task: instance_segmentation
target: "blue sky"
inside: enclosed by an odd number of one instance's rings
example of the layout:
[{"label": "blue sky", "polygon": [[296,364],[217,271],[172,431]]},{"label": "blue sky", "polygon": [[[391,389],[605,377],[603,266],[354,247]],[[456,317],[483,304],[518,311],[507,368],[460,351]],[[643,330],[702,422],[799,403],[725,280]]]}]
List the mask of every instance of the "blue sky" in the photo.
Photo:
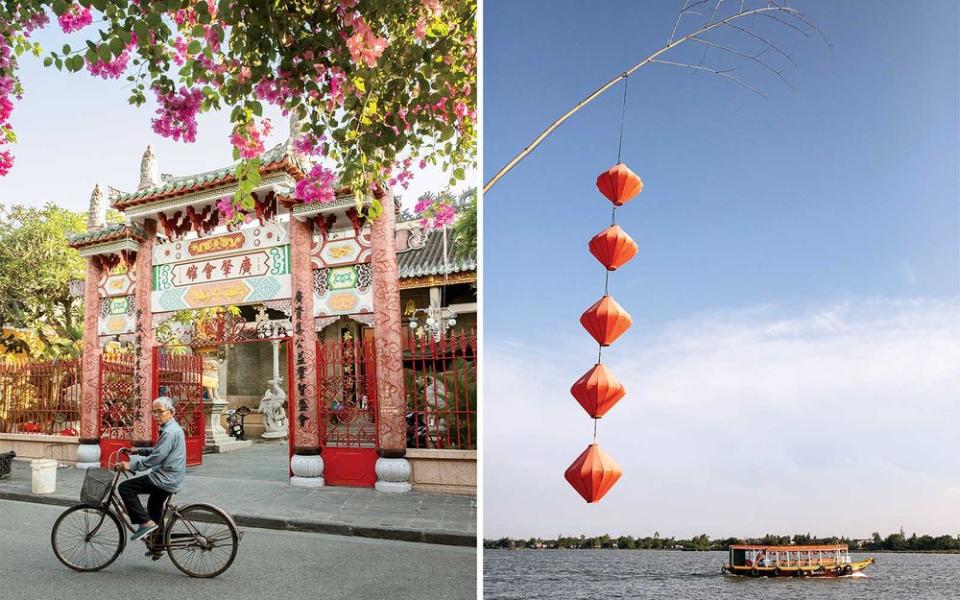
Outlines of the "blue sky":
[{"label": "blue sky", "polygon": [[[129,84],[124,80],[105,80],[89,75],[86,70],[72,74],[43,67],[41,58],[21,57],[20,75],[25,89],[23,100],[16,102],[12,120],[20,142],[10,148],[16,156],[13,170],[5,177],[0,177],[0,204],[42,205],[49,201],[74,210],[87,210],[92,189],[97,182],[124,190],[135,189],[139,182],[139,168],[141,157],[148,144],[152,144],[157,155],[161,172],[182,175],[220,168],[233,163],[231,155],[229,111],[207,113],[199,116],[197,141],[190,144],[167,139],[153,133],[150,122],[156,108],[152,94],[148,93],[148,103],[139,109],[128,104]],[[414,169],[414,180],[408,190],[396,189],[410,207],[423,192],[443,190],[449,179],[438,169],[429,167],[422,171]],[[46,51],[57,50],[67,41],[75,48],[82,45],[86,30],[68,35],[62,34],[54,19],[53,24],[35,35]],[[267,147],[285,140],[289,130],[288,122],[275,107],[267,106],[264,114],[272,119],[274,130],[268,140]],[[458,191],[468,187],[462,183],[454,189]]]},{"label": "blue sky", "polygon": [[[868,535],[876,528],[954,532],[960,528],[958,466],[959,445],[942,422],[958,419],[956,359],[960,359],[957,300],[960,289],[960,158],[958,5],[951,2],[795,3],[823,29],[831,43],[756,23],[799,63],[784,72],[796,91],[752,65],[736,72],[767,95],[765,99],[714,75],[660,65],[646,66],[630,78],[622,160],[645,180],[644,192],[618,212],[618,221],[641,247],[634,261],[611,276],[611,293],[634,317],[634,328],[606,353],[629,394],[600,424],[599,440],[628,473],[600,505],[586,507],[561,478],[564,469],[590,440],[590,421],[568,393],[569,385],[595,361],[596,348],[576,319],[602,293],[603,270],[587,252],[586,241],[608,223],[609,205],[593,186],[597,174],[615,163],[622,88],[618,86],[575,115],[487,194],[484,201],[485,443],[485,535],[552,535],[563,531],[748,535],[787,530]],[[485,180],[566,109],[667,41],[680,2],[489,2],[484,7],[484,162]],[[870,514],[818,516],[804,511],[743,516],[742,503],[836,501],[819,486],[832,486],[843,502]],[[801,457],[809,441],[833,445],[831,465]],[[772,457],[799,457],[775,470],[757,457],[751,438]],[[904,455],[941,457],[925,465],[901,461]],[[703,47],[676,55],[673,60],[699,60]],[[863,440],[894,440],[863,451]],[[731,65],[711,49],[708,59]],[[796,481],[807,485],[798,500]],[[830,471],[840,460],[848,470]]]}]

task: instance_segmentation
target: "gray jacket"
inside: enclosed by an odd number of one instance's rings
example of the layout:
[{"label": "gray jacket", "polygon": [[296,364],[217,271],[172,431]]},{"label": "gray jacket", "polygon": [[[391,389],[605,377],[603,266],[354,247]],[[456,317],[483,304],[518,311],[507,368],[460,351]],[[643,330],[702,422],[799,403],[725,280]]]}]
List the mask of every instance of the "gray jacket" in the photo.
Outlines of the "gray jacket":
[{"label": "gray jacket", "polygon": [[185,443],[185,435],[182,429],[172,416],[165,424],[159,427],[159,436],[156,446],[148,450],[145,456],[130,456],[130,463],[133,472],[150,469],[147,475],[156,486],[166,491],[173,493],[179,492],[184,482],[186,462]]}]

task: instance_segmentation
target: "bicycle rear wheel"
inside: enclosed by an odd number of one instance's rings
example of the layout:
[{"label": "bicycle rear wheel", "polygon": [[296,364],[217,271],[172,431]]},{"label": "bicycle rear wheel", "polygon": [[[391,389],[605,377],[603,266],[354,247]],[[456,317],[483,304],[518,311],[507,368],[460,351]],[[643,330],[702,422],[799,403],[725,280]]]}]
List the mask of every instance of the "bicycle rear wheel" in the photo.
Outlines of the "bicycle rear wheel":
[{"label": "bicycle rear wheel", "polygon": [[167,528],[164,540],[168,554],[176,567],[191,577],[208,578],[215,577],[228,569],[236,557],[240,538],[239,530],[228,515],[217,507],[204,504],[194,504],[180,509]]},{"label": "bicycle rear wheel", "polygon": [[51,533],[51,541],[55,555],[64,564],[70,568],[79,571],[97,571],[110,565],[123,551],[125,544],[124,530],[116,515],[104,509],[81,505],[68,509],[57,518]]}]

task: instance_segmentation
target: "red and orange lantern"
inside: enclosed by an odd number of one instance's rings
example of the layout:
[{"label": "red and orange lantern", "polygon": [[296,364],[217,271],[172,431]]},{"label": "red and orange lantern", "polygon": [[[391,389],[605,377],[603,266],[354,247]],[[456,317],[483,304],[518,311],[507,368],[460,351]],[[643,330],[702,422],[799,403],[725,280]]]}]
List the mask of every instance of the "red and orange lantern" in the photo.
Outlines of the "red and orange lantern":
[{"label": "red and orange lantern", "polygon": [[[596,444],[596,421],[609,411],[625,394],[625,388],[600,361],[604,349],[616,341],[633,324],[630,315],[608,294],[609,274],[603,297],[581,314],[580,323],[600,346],[597,364],[581,376],[571,387],[571,393],[595,422],[593,443],[569,466],[564,475],[569,484],[589,503],[598,502],[622,476],[622,470],[613,459]],[[620,227],[615,224],[616,210],[643,190],[643,181],[625,165],[619,163],[599,175],[596,182],[598,190],[613,203],[611,225],[592,238],[588,244],[589,252],[609,271],[615,271],[631,260],[639,250],[636,242]]]},{"label": "red and orange lantern", "polygon": [[635,256],[638,250],[637,244],[623,229],[616,225],[612,225],[599,233],[591,239],[588,245],[591,254],[611,272],[625,264]]},{"label": "red and orange lantern", "polygon": [[599,419],[625,395],[625,388],[608,369],[605,365],[598,363],[571,386],[571,393],[592,418]]},{"label": "red and orange lantern", "polygon": [[622,470],[612,458],[594,442],[569,466],[565,473],[565,478],[576,491],[589,503],[597,502],[609,491],[622,475]]}]

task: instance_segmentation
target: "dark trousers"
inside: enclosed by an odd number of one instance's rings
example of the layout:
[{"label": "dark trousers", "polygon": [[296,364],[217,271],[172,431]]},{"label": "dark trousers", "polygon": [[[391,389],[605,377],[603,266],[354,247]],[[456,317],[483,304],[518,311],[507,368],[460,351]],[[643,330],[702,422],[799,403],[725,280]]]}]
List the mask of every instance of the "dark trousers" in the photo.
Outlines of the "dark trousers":
[{"label": "dark trousers", "polygon": [[[144,475],[124,480],[118,487],[118,492],[124,503],[132,524],[139,525],[151,520],[162,526],[162,514],[164,503],[171,494],[155,485],[148,476]],[[139,497],[142,494],[149,494],[148,505],[149,510],[145,511]]]}]

